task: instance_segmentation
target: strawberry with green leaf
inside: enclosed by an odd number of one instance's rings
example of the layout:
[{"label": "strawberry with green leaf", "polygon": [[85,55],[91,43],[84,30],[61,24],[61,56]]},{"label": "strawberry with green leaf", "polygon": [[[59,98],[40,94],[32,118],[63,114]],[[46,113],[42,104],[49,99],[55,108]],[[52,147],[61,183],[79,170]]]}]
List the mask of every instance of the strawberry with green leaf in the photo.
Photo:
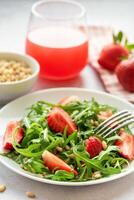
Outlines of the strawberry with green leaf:
[{"label": "strawberry with green leaf", "polygon": [[129,44],[127,39],[123,33],[121,31],[116,35],[113,34],[113,43],[105,46],[104,47],[101,52],[99,56],[98,63],[103,67],[111,71],[114,71],[117,65],[123,60],[128,58],[131,52],[134,48],[134,44]]}]

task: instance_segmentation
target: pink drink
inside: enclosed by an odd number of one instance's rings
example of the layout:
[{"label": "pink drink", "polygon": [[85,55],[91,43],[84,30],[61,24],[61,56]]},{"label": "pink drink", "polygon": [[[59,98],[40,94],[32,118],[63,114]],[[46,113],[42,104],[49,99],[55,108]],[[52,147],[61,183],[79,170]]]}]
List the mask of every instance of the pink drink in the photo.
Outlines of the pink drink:
[{"label": "pink drink", "polygon": [[59,80],[71,78],[79,74],[79,73],[85,66],[87,62],[88,56],[88,43],[87,39],[86,34],[82,32],[82,30],[68,28],[62,27],[46,27],[48,28],[36,29],[30,32],[29,33],[27,37],[26,48],[26,53],[34,57],[39,62],[40,66],[40,75],[43,77],[56,80]]}]

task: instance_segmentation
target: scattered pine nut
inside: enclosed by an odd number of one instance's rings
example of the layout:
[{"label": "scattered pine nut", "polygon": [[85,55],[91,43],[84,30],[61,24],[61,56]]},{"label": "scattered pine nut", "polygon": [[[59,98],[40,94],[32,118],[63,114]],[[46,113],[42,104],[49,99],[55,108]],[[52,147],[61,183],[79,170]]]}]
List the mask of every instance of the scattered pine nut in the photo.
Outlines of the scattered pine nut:
[{"label": "scattered pine nut", "polygon": [[93,179],[98,179],[102,177],[101,173],[99,172],[101,171],[97,171],[93,173],[92,176]]},{"label": "scattered pine nut", "polygon": [[6,190],[6,186],[2,184],[0,186],[0,192],[4,192]]},{"label": "scattered pine nut", "polygon": [[73,154],[71,154],[67,157],[74,159],[75,157],[75,155]]},{"label": "scattered pine nut", "polygon": [[70,148],[67,144],[65,147],[66,150],[70,150]]},{"label": "scattered pine nut", "polygon": [[24,168],[24,165],[22,164],[19,165],[21,166],[19,167]]},{"label": "scattered pine nut", "polygon": [[42,174],[38,174],[38,177],[43,178],[45,176]]},{"label": "scattered pine nut", "polygon": [[96,121],[92,119],[91,118],[90,122],[92,125],[97,126],[99,125],[98,121]]},{"label": "scattered pine nut", "polygon": [[26,196],[29,198],[36,198],[36,197],[35,193],[28,191],[27,193],[26,191]]},{"label": "scattered pine nut", "polygon": [[56,149],[58,152],[62,152],[63,150],[63,148],[58,146],[57,145]]},{"label": "scattered pine nut", "polygon": [[100,124],[96,121],[94,121],[94,125],[97,126]]},{"label": "scattered pine nut", "polygon": [[92,119],[91,118],[90,122],[93,126],[94,124],[94,120]]},{"label": "scattered pine nut", "polygon": [[107,143],[104,141],[102,141],[102,146],[104,150],[107,148]]}]

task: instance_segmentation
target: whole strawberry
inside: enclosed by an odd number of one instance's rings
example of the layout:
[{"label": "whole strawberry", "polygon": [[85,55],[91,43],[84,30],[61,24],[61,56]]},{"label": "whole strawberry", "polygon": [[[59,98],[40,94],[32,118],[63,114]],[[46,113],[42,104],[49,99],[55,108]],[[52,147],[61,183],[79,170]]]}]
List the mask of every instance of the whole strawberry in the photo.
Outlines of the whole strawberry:
[{"label": "whole strawberry", "polygon": [[86,151],[90,154],[90,158],[92,158],[98,155],[99,155],[99,154],[102,150],[103,148],[102,143],[100,139],[94,136],[89,137],[86,141]]},{"label": "whole strawberry", "polygon": [[134,92],[134,59],[127,59],[129,60],[125,60],[120,63],[116,68],[115,72],[120,83],[127,91]]},{"label": "whole strawberry", "polygon": [[[129,50],[127,42],[126,41],[124,45],[122,41],[124,41],[124,36],[122,32],[120,31],[117,35],[113,35],[113,43],[107,45],[103,47],[103,48],[100,53],[98,60],[98,62],[102,67],[112,71],[114,71],[116,67],[122,60],[123,59],[125,58],[126,60],[129,56]],[[127,41],[126,37],[125,40]]]}]

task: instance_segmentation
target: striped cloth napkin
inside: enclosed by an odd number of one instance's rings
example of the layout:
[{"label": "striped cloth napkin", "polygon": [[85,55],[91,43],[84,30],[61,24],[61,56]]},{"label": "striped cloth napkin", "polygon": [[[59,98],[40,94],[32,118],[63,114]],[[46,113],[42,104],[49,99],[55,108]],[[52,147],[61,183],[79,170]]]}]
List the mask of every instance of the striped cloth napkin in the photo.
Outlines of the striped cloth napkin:
[{"label": "striped cloth napkin", "polygon": [[102,81],[107,92],[108,92],[117,96],[122,97],[131,102],[134,103],[134,93],[131,93],[123,89],[123,88],[118,81],[116,76],[114,73],[110,72],[107,70],[102,68],[97,62],[98,56],[103,46],[111,42],[112,42],[112,35],[113,29],[109,27],[105,27],[91,26],[93,27],[89,27],[89,40],[90,38],[89,45],[90,61],[90,65],[94,68],[95,68],[98,73],[99,74]]}]

